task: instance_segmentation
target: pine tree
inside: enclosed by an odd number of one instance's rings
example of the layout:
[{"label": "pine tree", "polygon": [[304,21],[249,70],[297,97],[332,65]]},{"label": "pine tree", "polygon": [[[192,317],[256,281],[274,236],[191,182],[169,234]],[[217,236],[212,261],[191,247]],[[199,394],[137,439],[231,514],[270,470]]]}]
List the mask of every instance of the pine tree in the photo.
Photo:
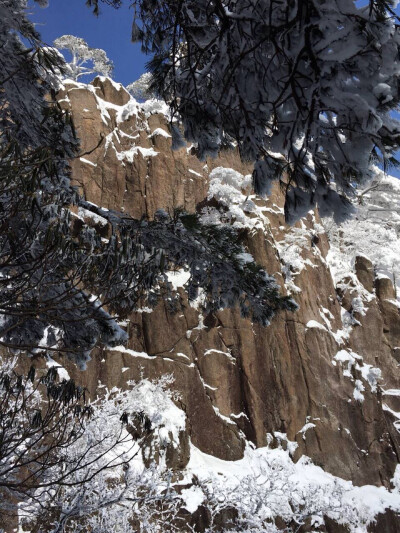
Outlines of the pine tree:
[{"label": "pine tree", "polygon": [[72,57],[71,61],[67,63],[67,74],[71,79],[76,80],[83,76],[93,74],[98,74],[106,76],[111,76],[113,69],[113,63],[107,56],[106,52],[102,49],[91,48],[83,39],[72,35],[64,35],[54,40],[54,45],[57,49],[69,51]]},{"label": "pine tree", "polygon": [[[150,65],[154,80],[154,89],[170,104],[173,115],[182,120],[185,136],[191,142],[197,142],[200,156],[216,154],[223,143],[236,142],[243,158],[255,162],[253,179],[256,192],[266,194],[272,180],[281,179],[286,192],[286,216],[289,221],[304,214],[317,203],[323,215],[333,213],[339,218],[347,212],[356,187],[369,179],[371,163],[379,161],[385,166],[396,162],[394,155],[400,143],[400,126],[391,113],[399,105],[399,28],[393,0],[371,0],[360,5],[352,0],[288,0],[277,2],[273,0],[181,0],[134,0],[138,20],[133,23],[132,39],[141,41],[144,52],[154,55]],[[88,4],[98,8],[98,0],[89,0]],[[107,1],[119,7],[122,1]]]}]

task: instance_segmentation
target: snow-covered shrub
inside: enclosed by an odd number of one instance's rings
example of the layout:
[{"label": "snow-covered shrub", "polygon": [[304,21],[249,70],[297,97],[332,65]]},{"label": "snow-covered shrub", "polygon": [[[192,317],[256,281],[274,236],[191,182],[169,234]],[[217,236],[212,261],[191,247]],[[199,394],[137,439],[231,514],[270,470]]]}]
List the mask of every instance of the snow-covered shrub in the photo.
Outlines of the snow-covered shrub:
[{"label": "snow-covered shrub", "polygon": [[399,292],[400,272],[398,261],[400,254],[400,183],[397,178],[386,175],[375,166],[376,177],[364,190],[360,190],[358,196],[357,211],[349,220],[340,225],[335,224],[330,218],[323,221],[330,241],[330,250],[327,257],[336,281],[339,282],[353,271],[356,255],[362,255],[372,260],[377,276],[390,278]]},{"label": "snow-covered shrub", "polygon": [[[32,367],[26,377],[17,373],[17,359],[6,360],[0,359],[0,512],[18,516],[22,530],[30,531],[34,527],[43,527],[50,532],[73,531],[86,531],[89,526],[105,533],[112,524],[119,532],[137,531],[130,526],[136,521],[142,528],[151,522],[151,531],[160,531],[162,520],[176,512],[177,497],[171,487],[171,477],[163,461],[161,442],[169,441],[176,446],[179,440],[179,432],[185,430],[185,417],[183,412],[175,406],[168,388],[172,378],[165,377],[156,382],[143,381],[129,383],[128,390],[109,389],[92,402],[85,401],[85,391],[70,380],[60,380],[54,365],[39,378]],[[142,455],[151,441],[160,446],[161,461],[145,466]]]}]

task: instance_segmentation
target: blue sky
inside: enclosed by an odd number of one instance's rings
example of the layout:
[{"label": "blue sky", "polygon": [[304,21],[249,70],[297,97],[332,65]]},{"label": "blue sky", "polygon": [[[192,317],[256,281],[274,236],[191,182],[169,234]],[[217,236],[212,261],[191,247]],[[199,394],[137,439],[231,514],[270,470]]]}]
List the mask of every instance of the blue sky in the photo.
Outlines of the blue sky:
[{"label": "blue sky", "polygon": [[[31,0],[29,4],[30,19],[37,24],[37,28],[46,44],[51,44],[58,37],[65,34],[71,34],[83,38],[91,47],[104,49],[110,59],[114,62],[115,68],[113,75],[114,80],[126,85],[135,80],[145,71],[145,64],[149,59],[141,53],[140,45],[131,43],[130,39],[133,10],[128,7],[129,2],[124,6],[117,10],[105,4],[101,5],[101,13],[98,17],[94,16],[91,10],[85,4],[85,0],[50,0],[48,8],[41,8]],[[90,81],[82,78],[81,81]]]}]

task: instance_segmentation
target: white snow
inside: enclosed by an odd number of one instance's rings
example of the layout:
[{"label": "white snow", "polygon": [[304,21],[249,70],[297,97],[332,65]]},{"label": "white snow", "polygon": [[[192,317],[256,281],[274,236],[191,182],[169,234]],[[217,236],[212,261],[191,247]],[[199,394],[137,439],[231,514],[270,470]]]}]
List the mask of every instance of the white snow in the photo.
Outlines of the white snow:
[{"label": "white snow", "polygon": [[251,194],[252,180],[251,175],[245,176],[230,168],[220,167],[216,167],[209,175],[209,181],[208,200],[214,199],[217,200],[221,207],[207,207],[203,209],[201,221],[206,224],[216,224],[225,223],[237,228],[247,228],[251,230],[263,229],[269,224],[269,220],[264,214],[265,208],[258,207],[254,201],[257,198]]},{"label": "white snow", "polygon": [[360,369],[363,379],[369,383],[372,392],[376,392],[377,386],[378,381],[382,379],[382,372],[379,368],[373,367],[371,365],[364,363]]},{"label": "white snow", "polygon": [[380,83],[375,86],[373,90],[373,94],[379,99],[382,104],[389,102],[394,99],[391,92],[392,90],[390,86],[391,85],[389,85],[385,83]]},{"label": "white snow", "polygon": [[306,325],[306,327],[307,329],[314,328],[320,329],[326,331],[327,331],[327,328],[322,324],[314,320],[310,320]]},{"label": "white snow", "polygon": [[94,223],[99,225],[103,227],[107,225],[108,223],[107,219],[106,219],[95,213],[87,209],[80,207],[78,209],[78,217],[82,219],[82,220],[89,219],[93,221]]},{"label": "white snow", "polygon": [[219,408],[213,405],[213,409],[216,415],[228,424],[235,425],[236,425],[230,418],[224,415],[220,412]]},{"label": "white snow", "polygon": [[[186,484],[194,474],[206,494],[213,493],[215,501],[222,501],[224,507],[232,505],[238,509],[240,516],[250,516],[253,524],[261,525],[266,518],[279,516],[288,521],[298,513],[305,517],[313,515],[314,519],[323,521],[323,516],[327,515],[338,523],[348,525],[352,533],[366,533],[368,524],[374,521],[374,517],[388,508],[400,512],[400,495],[397,490],[390,492],[383,487],[377,487],[368,485],[357,487],[350,482],[334,476],[313,464],[309,458],[304,456],[295,464],[292,460],[289,453],[280,447],[276,449],[264,448],[253,449],[250,445],[246,448],[243,459],[236,461],[224,461],[206,454],[191,444],[191,456],[182,485]],[[197,487],[187,497],[192,513],[196,503],[200,505],[203,501]]]},{"label": "white snow", "polygon": [[167,138],[171,138],[171,135],[163,129],[161,128],[156,128],[158,129],[154,130],[150,136],[150,137],[161,136]]},{"label": "white snow", "polygon": [[354,273],[354,265],[355,257],[361,255],[370,259],[374,265],[375,273],[378,278],[387,277],[400,285],[400,180],[394,177],[385,175],[382,171],[375,167],[376,180],[369,184],[364,191],[360,191],[356,214],[349,220],[340,225],[335,224],[330,218],[322,219],[330,241],[330,249],[327,258],[335,283],[340,286],[344,277],[351,277],[352,283],[363,300],[367,302],[374,297],[366,291],[358,281]]},{"label": "white snow", "polygon": [[138,146],[132,146],[129,150],[117,152],[117,156],[120,161],[127,160],[129,163],[133,163],[133,159],[139,154],[141,154],[143,158],[157,156],[159,152],[156,151],[152,148],[145,148]]},{"label": "white snow", "polygon": [[343,364],[347,363],[347,366],[343,372],[343,375],[354,381],[355,388],[353,394],[354,398],[359,401],[363,401],[364,399],[363,391],[365,391],[365,386],[359,378],[354,380],[352,370],[354,369],[360,372],[361,376],[369,385],[372,392],[377,392],[377,384],[380,379],[382,379],[382,373],[380,369],[372,366],[363,362],[363,357],[349,349],[342,349],[335,355],[333,363],[337,361]]},{"label": "white snow", "polygon": [[302,435],[303,440],[306,440],[306,436],[305,434],[308,430],[316,427],[316,425],[314,423],[308,422],[300,429],[298,433],[301,433]]},{"label": "white snow", "polygon": [[160,437],[173,442],[178,446],[179,440],[179,432],[184,430],[186,426],[186,416],[183,410],[179,409],[172,400],[176,396],[168,390],[169,386],[174,382],[172,375],[165,375],[157,381],[150,381],[146,379],[142,379],[138,382],[128,382],[134,393],[129,399],[129,391],[127,397],[132,404],[132,396],[136,404],[130,407],[130,412],[138,412],[143,411],[151,421],[153,426],[157,428]]},{"label": "white snow", "polygon": [[194,486],[188,489],[183,489],[181,492],[181,496],[184,502],[184,506],[190,513],[194,513],[197,509],[203,502],[205,499],[205,495],[200,487]]},{"label": "white snow", "polygon": [[70,376],[67,370],[61,365],[55,361],[48,355],[46,357],[46,366],[49,368],[55,367],[57,370],[58,375],[61,380],[65,380],[64,379],[68,381],[70,378]]},{"label": "white snow", "polygon": [[152,114],[159,113],[164,115],[169,118],[170,112],[168,105],[164,101],[156,99],[151,99],[139,105],[147,118]]},{"label": "white snow", "polygon": [[199,173],[191,169],[188,169],[188,171],[189,173],[201,178],[203,177],[202,174]]},{"label": "white snow", "polygon": [[186,271],[182,269],[178,271],[170,271],[166,273],[166,275],[174,290],[176,291],[179,287],[184,287],[187,282],[189,281],[190,277],[191,276],[190,271]]},{"label": "white snow", "polygon": [[236,359],[232,356],[230,352],[226,352],[216,349],[211,348],[213,349],[209,349],[204,352],[204,356],[205,356],[213,354],[219,354],[223,355],[229,359],[231,363],[236,363]]},{"label": "white snow", "polygon": [[250,253],[244,252],[243,253],[237,254],[237,259],[238,259],[244,264],[255,262],[253,257]]},{"label": "white snow", "polygon": [[152,357],[148,354],[145,352],[138,352],[134,350],[129,349],[122,345],[117,346],[113,347],[108,347],[108,351],[116,351],[121,353],[125,353],[134,357],[149,359],[154,359],[154,357]]},{"label": "white snow", "polygon": [[189,301],[190,306],[195,309],[200,310],[206,298],[206,294],[203,288],[199,287],[197,297],[194,299]]},{"label": "white snow", "polygon": [[294,226],[285,231],[284,238],[276,243],[280,258],[283,264],[282,271],[284,275],[286,288],[291,295],[300,292],[300,288],[295,285],[295,279],[302,271],[308,267],[315,268],[318,263],[314,263],[307,255],[311,255],[317,258],[319,262],[325,264],[325,260],[317,246],[312,246],[312,239],[324,232],[324,228],[320,224],[316,223],[314,212],[310,212],[313,222],[312,226],[309,228],[302,219],[299,223],[299,227]]},{"label": "white snow", "polygon": [[94,167],[97,167],[97,164],[93,162],[89,161],[89,160],[82,157],[79,157],[80,161],[86,164],[90,165]]},{"label": "white snow", "polygon": [[400,389],[388,389],[386,390],[382,390],[382,394],[384,395],[391,396],[400,396]]},{"label": "white snow", "polygon": [[355,380],[355,387],[353,393],[354,399],[358,401],[363,402],[364,400],[364,395],[361,393],[366,390],[365,389],[364,385],[362,384],[361,380]]}]

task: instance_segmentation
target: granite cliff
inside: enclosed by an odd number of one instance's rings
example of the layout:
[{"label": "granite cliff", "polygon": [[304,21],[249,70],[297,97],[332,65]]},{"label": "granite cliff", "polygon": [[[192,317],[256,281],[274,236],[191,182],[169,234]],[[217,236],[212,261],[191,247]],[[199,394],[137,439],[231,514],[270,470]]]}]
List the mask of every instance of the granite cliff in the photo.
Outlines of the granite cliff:
[{"label": "granite cliff", "polygon": [[[372,485],[392,490],[396,484],[396,467],[400,460],[400,317],[395,284],[398,259],[398,222],[395,214],[400,187],[394,178],[387,178],[361,196],[359,215],[342,228],[312,212],[293,226],[285,225],[282,194],[277,183],[267,200],[255,197],[249,189],[250,166],[242,163],[234,151],[222,152],[218,159],[199,162],[194,145],[173,152],[166,107],[154,100],[139,105],[122,86],[98,77],[90,86],[67,81],[58,98],[62,106],[71,111],[81,144],[82,156],[72,162],[73,178],[88,201],[103,208],[122,210],[135,217],[153,217],[158,208],[171,212],[175,208],[201,212],[206,221],[235,225],[245,233],[246,243],[255,260],[277,279],[283,293],[290,292],[299,306],[298,312],[277,314],[267,328],[250,323],[235,310],[226,310],[207,316],[201,312],[201,298],[190,303],[184,289],[185,271],[170,272],[170,279],[180,297],[179,310],[171,315],[162,301],[152,312],[145,308],[133,313],[124,324],[130,336],[127,346],[96,351],[83,373],[67,361],[60,361],[74,378],[95,394],[99,383],[123,388],[128,380],[172,374],[179,397],[176,404],[186,413],[186,429],[180,433],[179,442],[166,445],[166,464],[174,471],[177,481],[193,459],[193,453],[239,463],[249,448],[288,449],[295,464],[306,456],[326,472],[359,486]],[[398,511],[395,504],[383,515],[384,506],[372,514],[369,530],[397,531],[400,526],[393,511]],[[83,220],[107,237],[107,222],[92,210],[76,212],[76,221]],[[208,517],[198,517],[202,507],[189,505],[195,530],[203,531]],[[342,531],[345,526],[329,520],[317,530]],[[390,263],[382,259],[389,254],[383,247],[390,245]],[[372,521],[374,514],[379,519],[375,527]],[[385,232],[373,243],[380,230]]]}]

